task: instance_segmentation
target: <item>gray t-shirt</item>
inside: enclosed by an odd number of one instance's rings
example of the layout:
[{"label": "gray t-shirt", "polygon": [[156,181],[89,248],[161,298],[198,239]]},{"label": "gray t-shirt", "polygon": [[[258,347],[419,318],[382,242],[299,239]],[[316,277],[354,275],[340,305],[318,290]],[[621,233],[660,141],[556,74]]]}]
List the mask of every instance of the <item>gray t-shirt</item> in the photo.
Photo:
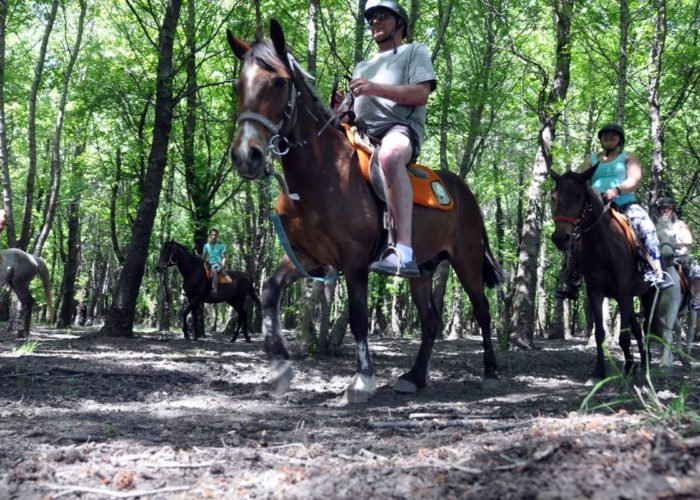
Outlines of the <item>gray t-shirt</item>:
[{"label": "gray t-shirt", "polygon": [[[431,81],[431,92],[435,88],[437,78],[432,65],[427,47],[421,44],[405,44],[397,47],[396,55],[393,50],[376,53],[370,60],[360,62],[355,69],[352,79],[361,78],[377,83],[393,85],[412,85]],[[425,137],[426,106],[404,106],[388,99],[375,96],[360,96],[354,100],[354,111],[357,117],[365,121],[368,126],[370,134],[380,134],[388,125],[399,123],[410,126],[416,133],[420,144]]]}]

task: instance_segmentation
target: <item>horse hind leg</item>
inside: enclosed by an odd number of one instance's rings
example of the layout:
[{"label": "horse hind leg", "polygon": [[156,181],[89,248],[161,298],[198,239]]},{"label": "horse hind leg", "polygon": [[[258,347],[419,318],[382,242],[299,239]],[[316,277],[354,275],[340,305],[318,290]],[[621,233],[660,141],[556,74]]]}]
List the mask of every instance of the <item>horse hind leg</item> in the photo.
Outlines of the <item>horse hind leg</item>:
[{"label": "horse hind leg", "polygon": [[395,392],[412,394],[427,386],[427,376],[430,359],[432,355],[433,347],[440,324],[440,318],[435,308],[432,293],[432,274],[409,281],[413,301],[418,310],[421,327],[421,343],[413,365],[410,371],[400,376],[393,388]]},{"label": "horse hind leg", "polygon": [[[627,374],[631,372],[634,366],[634,359],[631,350],[631,339],[635,323],[639,329],[638,323],[633,315],[634,313],[631,297],[629,303],[620,300],[620,330],[619,343],[624,355],[624,372]],[[644,351],[643,344],[640,333],[639,337],[636,339],[638,343],[641,356]],[[633,334],[637,337],[636,333]]]},{"label": "horse hind leg", "polygon": [[28,288],[26,290],[12,286],[13,290],[17,296],[20,303],[20,315],[22,319],[22,329],[18,331],[17,336],[21,338],[28,338],[30,334],[30,328],[31,316],[35,300],[31,295]]},{"label": "horse hind leg", "polygon": [[251,342],[248,331],[247,327],[248,317],[248,313],[243,305],[231,304],[235,310],[237,314],[237,323],[232,337],[230,341],[235,343],[241,330],[243,330],[244,337],[247,343]]},{"label": "horse hind leg", "polygon": [[[494,380],[498,378],[497,373],[497,362],[491,338],[491,325],[490,306],[484,292],[484,283],[480,261],[478,266],[474,263],[477,259],[472,260],[465,257],[461,259],[454,258],[452,264],[456,274],[468,296],[473,306],[473,314],[480,328],[482,336],[484,371],[484,380]],[[472,265],[469,265],[471,260]]]}]

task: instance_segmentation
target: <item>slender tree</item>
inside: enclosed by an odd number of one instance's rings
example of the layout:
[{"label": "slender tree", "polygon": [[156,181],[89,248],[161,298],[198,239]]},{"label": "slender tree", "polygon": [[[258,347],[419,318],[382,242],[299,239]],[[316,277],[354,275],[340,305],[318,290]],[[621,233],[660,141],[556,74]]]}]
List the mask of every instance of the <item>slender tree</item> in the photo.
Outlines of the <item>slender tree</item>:
[{"label": "slender tree", "polygon": [[181,0],[169,0],[159,33],[157,78],[156,87],[155,119],[147,172],[137,212],[136,221],[133,227],[131,241],[127,249],[124,264],[119,275],[116,289],[101,334],[111,336],[132,337],[135,314],[136,302],[143,275],[161,190],[166,163],[172,125],[174,104],[173,93],[173,50],[176,30],[181,8]]}]

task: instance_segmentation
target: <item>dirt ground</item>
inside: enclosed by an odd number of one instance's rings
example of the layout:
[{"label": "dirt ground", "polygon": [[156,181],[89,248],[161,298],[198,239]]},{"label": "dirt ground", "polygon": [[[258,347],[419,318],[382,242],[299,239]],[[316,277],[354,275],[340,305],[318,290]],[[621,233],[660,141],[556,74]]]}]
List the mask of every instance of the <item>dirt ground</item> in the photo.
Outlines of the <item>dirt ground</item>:
[{"label": "dirt ground", "polygon": [[[343,405],[339,396],[354,372],[354,350],[348,338],[341,357],[334,359],[295,359],[292,391],[280,398],[272,397],[260,334],[254,335],[252,344],[234,343],[216,335],[187,343],[178,333],[139,333],[136,339],[88,339],[88,330],[64,333],[34,327],[31,338],[39,343],[31,355],[17,350],[25,342],[8,333],[0,333],[0,498],[30,499],[77,498],[477,498],[700,498],[700,439],[686,418],[672,427],[655,424],[631,405],[585,414],[575,412],[591,389],[584,384],[593,367],[593,350],[579,342],[541,342],[542,349],[526,352],[497,352],[500,379],[495,385],[483,384],[479,338],[437,342],[432,364],[430,386],[415,396],[397,395],[390,389],[394,379],[409,367],[419,344],[414,340],[372,339],[370,343],[378,376],[378,392],[367,405]],[[695,370],[683,370],[679,366],[671,375],[654,374],[655,386],[668,405],[682,384],[690,389],[685,408],[700,409],[700,389]],[[621,398],[621,387],[611,384],[592,400],[613,402]]]}]

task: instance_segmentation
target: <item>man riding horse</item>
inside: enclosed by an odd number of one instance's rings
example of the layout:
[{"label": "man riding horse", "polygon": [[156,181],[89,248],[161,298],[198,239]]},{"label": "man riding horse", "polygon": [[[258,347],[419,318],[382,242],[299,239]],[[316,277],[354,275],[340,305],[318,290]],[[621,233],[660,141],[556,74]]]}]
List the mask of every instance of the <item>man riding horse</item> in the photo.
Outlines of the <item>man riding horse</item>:
[{"label": "man riding horse", "polygon": [[[388,248],[381,259],[371,264],[370,270],[384,274],[413,278],[419,276],[419,269],[414,258],[411,237],[412,232],[413,190],[405,167],[418,156],[420,145],[425,135],[426,105],[429,95],[436,87],[436,77],[427,48],[421,44],[404,44],[403,39],[407,36],[408,16],[404,8],[393,0],[368,0],[363,16],[370,27],[372,36],[378,48],[378,52],[368,60],[360,62],[355,69],[350,86],[354,99],[354,111],[356,118],[366,124],[369,134],[382,141],[379,151],[379,162],[385,179],[386,199],[389,212],[394,220],[396,245]],[[344,96],[340,91],[337,96],[337,102],[343,102]]]}]

